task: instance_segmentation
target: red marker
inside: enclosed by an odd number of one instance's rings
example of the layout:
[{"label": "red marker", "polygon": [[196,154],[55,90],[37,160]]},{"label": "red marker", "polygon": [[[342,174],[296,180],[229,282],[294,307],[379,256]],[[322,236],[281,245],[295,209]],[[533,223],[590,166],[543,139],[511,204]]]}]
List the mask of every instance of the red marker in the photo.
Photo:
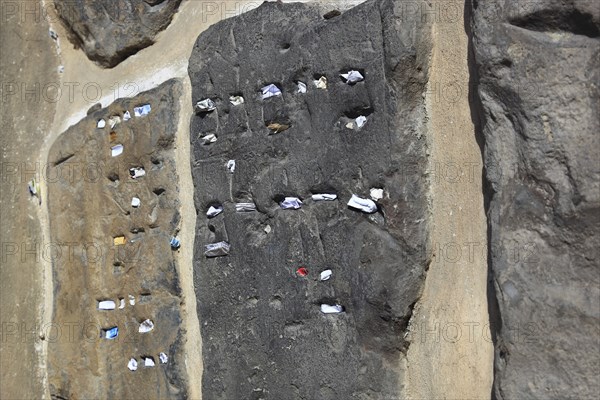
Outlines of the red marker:
[{"label": "red marker", "polygon": [[303,277],[308,275],[308,270],[306,268],[302,267],[301,267],[296,270],[298,271],[296,271],[299,276]]}]

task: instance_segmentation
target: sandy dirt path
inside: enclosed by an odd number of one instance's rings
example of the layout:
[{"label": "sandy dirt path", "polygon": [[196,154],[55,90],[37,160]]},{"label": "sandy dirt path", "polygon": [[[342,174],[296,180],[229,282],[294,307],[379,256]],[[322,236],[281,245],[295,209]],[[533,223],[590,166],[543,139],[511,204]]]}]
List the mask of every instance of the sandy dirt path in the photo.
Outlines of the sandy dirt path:
[{"label": "sandy dirt path", "polygon": [[[51,88],[45,85],[58,80],[58,61],[54,51],[54,44],[48,33],[48,25],[34,2],[2,2],[0,29],[0,76],[1,84],[0,115],[1,174],[0,207],[0,305],[0,399],[30,399],[48,397],[44,383],[45,361],[42,355],[45,342],[41,341],[40,334],[49,333],[51,327],[42,323],[44,299],[42,294],[44,265],[52,256],[48,249],[49,239],[42,231],[39,218],[41,210],[38,199],[31,197],[28,191],[27,182],[34,177],[39,181],[44,178],[42,167],[45,161],[41,161],[39,150],[49,131],[52,122],[56,104],[46,99],[55,97]],[[42,93],[45,86],[48,90]]]},{"label": "sandy dirt path", "polygon": [[458,1],[461,13],[452,20],[441,20],[432,24],[433,53],[430,68],[430,82],[426,100],[429,118],[431,157],[431,243],[433,254],[422,297],[417,306],[411,322],[411,345],[408,352],[408,398],[415,399],[490,399],[493,374],[493,346],[490,335],[486,295],[487,267],[486,255],[487,241],[487,230],[482,183],[482,155],[475,136],[475,128],[471,120],[469,98],[468,38],[464,26],[462,2]]},{"label": "sandy dirt path", "polygon": [[181,229],[178,235],[183,244],[177,258],[179,276],[183,292],[182,313],[185,317],[183,327],[187,341],[185,347],[186,367],[190,381],[188,393],[190,400],[202,399],[201,387],[203,367],[202,358],[202,340],[200,332],[200,325],[196,305],[196,297],[193,282],[193,253],[195,236],[196,214],[194,203],[194,186],[191,173],[189,133],[185,135],[181,132],[189,132],[189,122],[192,114],[191,101],[191,83],[187,75],[183,80],[183,91],[184,95],[180,100],[180,118],[178,132],[175,145],[175,160],[177,172],[179,179],[179,186],[181,206]]}]

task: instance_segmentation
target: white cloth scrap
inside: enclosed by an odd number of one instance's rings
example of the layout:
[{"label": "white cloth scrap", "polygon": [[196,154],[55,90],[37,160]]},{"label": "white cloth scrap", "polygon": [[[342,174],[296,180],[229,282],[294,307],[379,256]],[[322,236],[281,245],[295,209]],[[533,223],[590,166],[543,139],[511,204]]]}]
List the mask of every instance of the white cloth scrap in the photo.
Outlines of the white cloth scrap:
[{"label": "white cloth scrap", "polygon": [[313,194],[312,196],[312,200],[315,201],[331,201],[337,199],[337,195],[335,194]]},{"label": "white cloth scrap", "polygon": [[346,126],[349,129],[355,130],[359,129],[363,126],[364,126],[368,119],[364,116],[360,116],[355,119],[354,120],[347,123]]},{"label": "white cloth scrap", "polygon": [[121,155],[123,151],[123,146],[122,144],[118,144],[116,145],[111,147],[111,156],[114,157]]},{"label": "white cloth scrap", "polygon": [[216,216],[223,212],[223,207],[219,205],[217,206],[210,206],[207,212],[206,213],[207,217],[211,218]]},{"label": "white cloth scrap", "polygon": [[119,300],[120,302],[119,309],[124,309],[125,307],[125,300],[124,298],[120,298]]},{"label": "white cloth scrap", "polygon": [[235,160],[229,160],[226,165],[226,166],[229,171],[229,172],[233,174],[235,170],[236,166],[236,164]]},{"label": "white cloth scrap", "polygon": [[38,191],[37,189],[38,185],[35,181],[35,178],[28,182],[28,188],[32,196],[33,195],[37,195]]},{"label": "white cloth scrap", "polygon": [[133,371],[137,370],[138,366],[137,360],[135,358],[131,358],[128,363],[128,369],[132,371]]},{"label": "white cloth scrap", "polygon": [[139,168],[135,167],[137,168],[130,168],[129,170],[131,178],[136,179],[145,175],[145,171],[143,168]]},{"label": "white cloth scrap", "polygon": [[333,305],[321,304],[321,312],[325,314],[339,313],[343,312],[343,307],[340,305]]},{"label": "white cloth scrap", "polygon": [[97,122],[97,128],[102,129],[106,126],[106,123],[104,119],[99,119]]},{"label": "white cloth scrap", "polygon": [[195,111],[198,113],[206,113],[214,111],[216,108],[214,101],[209,98],[206,99],[198,101],[195,105]]},{"label": "white cloth scrap", "polygon": [[236,106],[240,105],[244,103],[244,98],[241,96],[230,96],[229,99],[230,103],[235,106]]},{"label": "white cloth scrap", "polygon": [[367,118],[364,116],[360,116],[356,118],[355,121],[357,128],[360,128],[366,124]]},{"label": "white cloth scrap", "polygon": [[166,364],[168,361],[168,357],[164,352],[160,352],[159,355],[159,357],[161,364]]},{"label": "white cloth scrap", "polygon": [[241,203],[236,203],[236,211],[239,212],[249,212],[256,211],[256,207],[255,203],[249,202],[243,202]]},{"label": "white cloth scrap", "polygon": [[147,115],[151,112],[151,106],[150,104],[147,104],[137,107],[134,108],[134,115],[135,117],[139,117]]},{"label": "white cloth scrap", "polygon": [[307,91],[307,85],[304,83],[300,81],[297,82],[298,89],[298,93],[306,93]]},{"label": "white cloth scrap", "polygon": [[115,302],[111,300],[105,300],[103,301],[99,301],[98,304],[98,309],[103,310],[114,310],[115,308]]},{"label": "white cloth scrap", "polygon": [[135,197],[133,197],[131,201],[131,206],[135,208],[139,207],[141,204],[141,200],[139,198]]},{"label": "white cloth scrap", "polygon": [[332,270],[330,269],[329,269],[322,271],[320,274],[320,281],[325,281],[330,279],[332,275]]},{"label": "white cloth scrap", "polygon": [[295,197],[285,197],[283,201],[280,202],[280,207],[283,209],[300,209],[303,203],[299,198]]},{"label": "white cloth scrap", "polygon": [[352,70],[347,73],[344,74],[340,74],[341,77],[345,79],[346,83],[350,84],[353,83],[359,82],[364,80],[364,79],[363,75],[358,71]]},{"label": "white cloth scrap", "polygon": [[210,134],[203,136],[201,139],[204,145],[207,145],[213,143],[217,141],[217,136],[214,134]]},{"label": "white cloth scrap", "polygon": [[229,243],[223,241],[217,243],[209,244],[205,245],[205,253],[204,253],[206,257],[214,257],[225,256],[229,254],[230,247]]},{"label": "white cloth scrap", "polygon": [[321,76],[318,80],[315,80],[313,81],[315,85],[318,89],[327,89],[327,79],[325,76]]},{"label": "white cloth scrap", "polygon": [[113,128],[121,122],[121,118],[120,117],[115,115],[116,116],[111,116],[108,121],[111,129]]},{"label": "white cloth scrap", "polygon": [[373,200],[377,201],[382,199],[383,197],[383,189],[379,188],[371,188],[370,191],[370,196]]},{"label": "white cloth scrap", "polygon": [[113,339],[117,337],[118,337],[118,327],[115,326],[115,327],[110,328],[105,330],[105,338],[108,339]]},{"label": "white cloth scrap", "polygon": [[275,85],[274,84],[270,84],[266,86],[261,88],[262,98],[264,100],[271,97],[277,96],[281,96],[282,94],[281,90]]},{"label": "white cloth scrap", "polygon": [[140,324],[139,329],[138,328],[139,333],[146,333],[152,331],[154,328],[154,324],[150,319],[146,319]]},{"label": "white cloth scrap", "polygon": [[367,199],[361,198],[353,194],[351,198],[348,203],[349,207],[362,211],[366,213],[373,213],[377,211],[377,205],[371,199]]},{"label": "white cloth scrap", "polygon": [[132,306],[135,305],[135,297],[132,295],[128,295],[130,305]]}]

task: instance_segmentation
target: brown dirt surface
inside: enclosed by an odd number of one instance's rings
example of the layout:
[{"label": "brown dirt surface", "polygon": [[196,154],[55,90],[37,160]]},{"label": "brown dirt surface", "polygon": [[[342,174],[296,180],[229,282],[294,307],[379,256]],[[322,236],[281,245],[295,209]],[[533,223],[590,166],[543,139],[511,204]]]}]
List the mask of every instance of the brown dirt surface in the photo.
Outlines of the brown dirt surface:
[{"label": "brown dirt surface", "polygon": [[468,37],[464,27],[462,2],[454,2],[460,3],[459,12],[454,19],[438,20],[432,25],[433,47],[428,95],[427,99],[431,142],[430,174],[431,192],[430,196],[432,217],[431,242],[433,257],[428,273],[423,294],[416,308],[411,323],[411,344],[408,354],[408,397],[416,399],[485,399],[491,396],[493,351],[487,305],[487,230],[482,183],[482,158],[470,112],[469,96]]},{"label": "brown dirt surface", "polygon": [[58,61],[53,40],[49,36],[48,25],[39,2],[1,2],[0,40],[0,80],[2,86],[0,104],[0,142],[2,150],[1,166],[0,215],[1,236],[0,289],[0,321],[1,325],[0,358],[0,391],[2,399],[42,398],[47,394],[43,355],[45,342],[40,339],[40,333],[47,331],[49,327],[44,325],[42,318],[44,300],[42,289],[44,282],[43,265],[48,256],[49,239],[44,235],[40,222],[41,209],[37,198],[31,198],[26,183],[33,177],[43,181],[43,166],[45,162],[39,151],[45,138],[49,136],[56,106],[52,100],[58,95],[55,89],[59,79],[57,71]]}]

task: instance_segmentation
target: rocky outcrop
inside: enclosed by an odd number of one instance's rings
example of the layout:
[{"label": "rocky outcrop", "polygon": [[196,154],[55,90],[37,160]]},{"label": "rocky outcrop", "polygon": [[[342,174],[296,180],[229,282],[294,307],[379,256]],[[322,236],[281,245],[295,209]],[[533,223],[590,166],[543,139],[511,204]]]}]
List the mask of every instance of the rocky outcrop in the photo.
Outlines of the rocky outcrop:
[{"label": "rocky outcrop", "polygon": [[153,44],[155,36],[169,25],[173,16],[178,10],[181,0],[77,0],[65,2],[59,1],[54,3],[60,19],[67,28],[69,39],[73,44],[83,49],[89,59],[104,67],[112,68],[128,57]]},{"label": "rocky outcrop", "polygon": [[[323,12],[313,5],[265,3],[256,10],[218,23],[199,36],[189,63],[193,102],[211,98],[217,109],[209,102],[191,119],[192,167],[198,216],[194,260],[194,277],[203,342],[203,396],[208,399],[304,399],[398,398],[402,380],[398,367],[407,347],[406,327],[421,290],[427,267],[427,214],[423,96],[429,51],[428,27],[399,17],[400,6],[391,1],[367,2],[338,16],[323,17]],[[375,213],[366,214],[346,206],[353,193],[368,199],[371,187],[384,189]],[[228,256],[205,257],[205,245],[223,241],[231,245]],[[365,80],[349,86],[339,74],[357,69]],[[299,210],[282,209],[279,203],[286,197],[299,197],[303,203]],[[261,87],[274,83],[283,94],[262,100]],[[325,315],[320,311],[321,304],[344,306],[344,313]],[[335,201],[313,201],[312,194],[337,194]],[[236,212],[237,203],[254,203],[257,211]],[[205,216],[210,207],[222,206],[224,211],[213,219]],[[331,268],[333,275],[328,281],[319,281],[319,272]],[[244,104],[232,105],[229,96],[243,96]],[[356,117],[366,116],[366,124],[357,130]],[[325,76],[328,87],[319,89],[315,83]],[[298,81],[307,85],[306,93],[299,92]]]},{"label": "rocky outcrop", "polygon": [[496,323],[495,394],[499,399],[595,398],[600,390],[598,379],[597,336],[600,318],[597,300],[599,296],[598,239],[600,232],[600,167],[598,162],[600,121],[598,113],[599,80],[600,16],[597,2],[581,0],[569,1],[522,2],[514,1],[472,1],[475,60],[479,77],[478,93],[482,116],[482,128],[485,139],[485,165],[490,186],[489,221],[492,276],[499,313]]},{"label": "rocky outcrop", "polygon": [[[183,364],[180,302],[181,292],[174,254],[169,243],[179,224],[179,188],[174,162],[173,146],[182,87],[180,82],[171,80],[157,88],[132,98],[119,100],[106,108],[94,111],[59,137],[50,151],[47,182],[52,246],[44,250],[53,263],[54,288],[53,331],[45,339],[49,341],[48,369],[50,392],[53,398],[186,398],[185,372]],[[133,108],[147,103],[152,106],[149,115],[135,117]],[[146,333],[139,333],[140,323],[147,319],[153,321],[154,329]],[[129,168],[144,168],[146,175],[133,180],[130,174]],[[115,310],[99,310],[99,301],[115,301]],[[118,326],[118,337],[106,340],[104,330]],[[138,370],[130,371],[127,365],[132,357],[138,361]],[[152,357],[156,366],[144,367],[144,357]],[[110,119],[119,115],[121,122],[111,129]],[[166,364],[161,364],[159,355],[162,351],[170,358]],[[122,144],[122,153],[113,157],[112,152]],[[107,123],[104,128],[97,128],[99,119]],[[131,114],[131,120],[124,121],[125,110]]]}]

